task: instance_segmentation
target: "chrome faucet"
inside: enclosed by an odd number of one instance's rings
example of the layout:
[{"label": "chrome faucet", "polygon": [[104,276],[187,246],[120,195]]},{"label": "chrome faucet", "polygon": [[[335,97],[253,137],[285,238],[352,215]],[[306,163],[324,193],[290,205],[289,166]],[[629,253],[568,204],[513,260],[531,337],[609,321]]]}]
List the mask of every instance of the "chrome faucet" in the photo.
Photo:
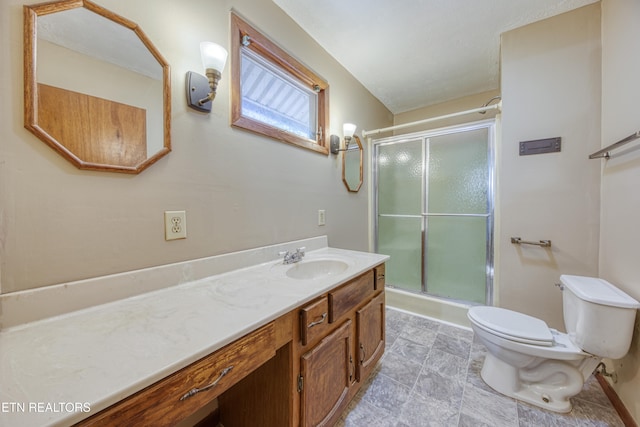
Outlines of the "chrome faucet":
[{"label": "chrome faucet", "polygon": [[284,256],[283,260],[283,264],[289,264],[296,263],[302,260],[305,255],[305,247],[300,247],[293,251],[287,251],[279,252],[279,256]]}]

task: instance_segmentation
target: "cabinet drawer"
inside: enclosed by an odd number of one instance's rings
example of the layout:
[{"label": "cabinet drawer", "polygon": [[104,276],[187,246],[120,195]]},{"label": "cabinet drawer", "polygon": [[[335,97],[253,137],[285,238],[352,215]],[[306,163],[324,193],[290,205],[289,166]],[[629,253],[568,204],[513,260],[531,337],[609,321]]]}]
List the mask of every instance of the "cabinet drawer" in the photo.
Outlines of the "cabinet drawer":
[{"label": "cabinet drawer", "polygon": [[328,313],[329,311],[328,300],[327,296],[302,308],[300,312],[300,335],[302,346],[307,345],[308,342],[312,342],[316,338],[325,334],[329,324]]},{"label": "cabinet drawer", "polygon": [[374,268],[375,279],[374,281],[375,285],[374,286],[375,290],[380,290],[384,289],[385,285],[385,264],[382,264]]},{"label": "cabinet drawer", "polygon": [[173,425],[217,397],[251,372],[275,355],[275,339],[274,324],[270,323],[204,358],[78,424],[82,426],[107,425]]},{"label": "cabinet drawer", "polygon": [[348,312],[356,307],[368,298],[374,291],[374,277],[373,270],[371,270],[360,276],[343,286],[329,293],[329,321],[332,323]]}]

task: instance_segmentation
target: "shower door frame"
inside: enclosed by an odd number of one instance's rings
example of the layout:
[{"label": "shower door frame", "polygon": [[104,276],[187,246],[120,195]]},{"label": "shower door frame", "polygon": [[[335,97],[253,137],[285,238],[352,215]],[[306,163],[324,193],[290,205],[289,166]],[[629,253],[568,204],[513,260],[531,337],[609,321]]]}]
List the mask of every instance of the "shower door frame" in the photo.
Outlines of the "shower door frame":
[{"label": "shower door frame", "polygon": [[[373,178],[373,197],[374,251],[378,252],[379,244],[378,223],[379,215],[378,197],[379,185],[378,181],[379,177],[378,162],[379,148],[383,146],[418,140],[422,141],[422,158],[423,166],[421,215],[387,215],[396,217],[421,218],[421,288],[419,292],[389,285],[397,289],[461,303],[468,304],[473,302],[457,299],[434,295],[427,292],[427,255],[428,231],[426,224],[429,216],[470,217],[486,217],[486,259],[485,304],[492,305],[493,301],[494,259],[494,239],[495,171],[496,119],[490,119],[475,122],[375,139],[371,139],[371,167]],[[488,170],[487,197],[487,214],[429,214],[427,209],[428,197],[428,172],[429,152],[428,148],[429,140],[434,137],[472,131],[487,128],[487,154]]]}]

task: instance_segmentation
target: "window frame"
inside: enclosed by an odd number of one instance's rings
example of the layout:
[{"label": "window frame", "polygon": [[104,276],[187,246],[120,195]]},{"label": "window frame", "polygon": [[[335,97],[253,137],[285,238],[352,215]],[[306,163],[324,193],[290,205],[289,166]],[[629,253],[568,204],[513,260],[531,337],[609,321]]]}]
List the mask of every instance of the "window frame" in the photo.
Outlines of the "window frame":
[{"label": "window frame", "polygon": [[[283,142],[327,155],[329,154],[329,84],[246,22],[236,14],[231,11],[231,126],[247,130]],[[245,36],[249,37],[250,43],[246,48],[278,68],[301,85],[315,90],[318,98],[317,115],[317,137],[315,141],[291,133],[281,129],[242,115],[241,70],[241,51],[243,47],[242,41]]]}]

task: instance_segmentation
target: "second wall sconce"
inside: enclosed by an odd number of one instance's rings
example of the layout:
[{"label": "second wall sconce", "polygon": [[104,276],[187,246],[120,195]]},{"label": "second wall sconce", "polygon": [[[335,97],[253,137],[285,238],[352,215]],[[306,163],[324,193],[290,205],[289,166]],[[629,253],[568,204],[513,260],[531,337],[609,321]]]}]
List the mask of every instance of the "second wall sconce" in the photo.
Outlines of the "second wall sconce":
[{"label": "second wall sconce", "polygon": [[330,150],[332,154],[337,154],[341,151],[347,151],[349,145],[357,127],[355,124],[349,123],[345,123],[343,126],[344,148],[340,148],[340,138],[336,135],[331,135],[330,140]]},{"label": "second wall sconce", "polygon": [[210,42],[202,42],[200,45],[201,57],[206,76],[191,71],[187,72],[186,79],[187,102],[189,107],[202,112],[211,112],[211,101],[215,98],[217,86],[225,66],[228,54],[227,50],[218,44]]}]

